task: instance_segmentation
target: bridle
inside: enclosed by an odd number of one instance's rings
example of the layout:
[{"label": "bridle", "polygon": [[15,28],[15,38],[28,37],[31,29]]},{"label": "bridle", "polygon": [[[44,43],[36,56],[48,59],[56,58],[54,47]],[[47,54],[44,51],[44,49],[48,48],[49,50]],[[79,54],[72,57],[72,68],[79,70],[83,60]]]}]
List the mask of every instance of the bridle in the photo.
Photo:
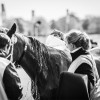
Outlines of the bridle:
[{"label": "bridle", "polygon": [[[13,56],[14,44],[15,44],[14,41],[11,41],[10,47],[10,51],[8,52],[10,52],[7,56],[6,58],[10,60],[12,63],[13,61],[15,65],[19,66],[27,50],[27,44],[24,42],[25,44],[24,49],[20,57],[17,61],[14,62],[13,60]],[[15,40],[15,36],[14,34],[14,38]],[[23,38],[25,42],[25,40],[23,36]]]},{"label": "bridle", "polygon": [[[11,42],[10,47],[9,54],[5,57],[12,62],[13,62],[13,44]],[[10,53],[10,51],[11,51],[11,52]]]}]

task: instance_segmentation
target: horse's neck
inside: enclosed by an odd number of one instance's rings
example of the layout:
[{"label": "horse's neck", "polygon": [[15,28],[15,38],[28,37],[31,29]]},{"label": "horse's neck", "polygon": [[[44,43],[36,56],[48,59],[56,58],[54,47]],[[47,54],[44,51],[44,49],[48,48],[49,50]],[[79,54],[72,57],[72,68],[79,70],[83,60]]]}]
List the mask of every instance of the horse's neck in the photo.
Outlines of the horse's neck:
[{"label": "horse's neck", "polygon": [[[37,72],[34,74],[37,78],[37,84],[40,91],[44,93],[45,92],[51,90],[59,85],[59,77],[62,69],[63,72],[66,68],[67,70],[67,58],[64,57],[64,54],[60,53],[58,50],[51,48],[48,47],[41,43],[37,40],[36,39],[32,39],[33,42],[32,43],[33,52],[32,50],[30,51],[34,53],[32,55],[32,53],[29,55],[30,61],[27,56],[26,57],[27,60],[29,60],[29,62],[26,63],[30,66],[28,67],[32,67],[33,70],[35,68],[33,67],[37,68],[34,70]],[[35,64],[36,63],[37,63],[36,65],[38,65],[36,66],[38,67],[34,66]],[[35,59],[37,62],[34,62]],[[64,70],[64,66],[66,67]],[[32,72],[31,68],[30,71]],[[35,57],[32,57],[33,56]]]}]

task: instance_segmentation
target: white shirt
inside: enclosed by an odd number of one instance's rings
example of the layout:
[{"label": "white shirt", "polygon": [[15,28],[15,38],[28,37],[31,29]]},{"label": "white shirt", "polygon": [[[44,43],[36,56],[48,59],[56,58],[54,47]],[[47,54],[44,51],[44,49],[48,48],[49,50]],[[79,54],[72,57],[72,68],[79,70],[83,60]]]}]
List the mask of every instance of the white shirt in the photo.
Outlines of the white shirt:
[{"label": "white shirt", "polygon": [[48,46],[61,50],[65,50],[69,51],[69,49],[67,49],[65,42],[56,37],[52,35],[49,35],[46,40],[45,44]]}]

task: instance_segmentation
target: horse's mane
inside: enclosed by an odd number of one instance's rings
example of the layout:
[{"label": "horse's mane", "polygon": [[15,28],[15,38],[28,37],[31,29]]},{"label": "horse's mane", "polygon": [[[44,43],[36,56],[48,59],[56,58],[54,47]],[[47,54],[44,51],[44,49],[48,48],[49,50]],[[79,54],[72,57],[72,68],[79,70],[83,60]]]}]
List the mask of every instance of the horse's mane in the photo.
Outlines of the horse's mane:
[{"label": "horse's mane", "polygon": [[[39,41],[33,37],[29,37],[27,38],[31,39],[32,46],[34,51],[32,52],[35,52],[35,56],[38,61],[38,66],[39,64],[38,68],[38,72],[37,75],[38,81],[37,83],[40,88],[42,88],[39,90],[44,90],[44,86],[45,88],[46,86],[45,91],[48,95],[47,91],[48,92],[48,87],[50,90],[56,86],[57,87],[59,82],[57,81],[59,81],[60,71],[59,67],[60,65],[58,66],[56,63],[56,62],[55,57],[53,57],[54,59],[52,59],[51,60],[51,56],[54,56],[50,53],[51,51],[49,50],[52,50],[57,51],[57,50],[47,46]],[[57,56],[59,56],[59,54],[54,55]],[[47,90],[46,89],[47,87]]]},{"label": "horse's mane", "polygon": [[39,72],[43,72],[44,77],[47,78],[47,73],[48,75],[47,71],[48,71],[47,63],[47,59],[49,59],[48,51],[46,46],[38,41],[38,40],[33,37],[29,37],[27,38],[31,39],[33,49],[36,54],[35,54],[37,61],[38,59],[39,68],[40,66],[39,71]]},{"label": "horse's mane", "polygon": [[[39,68],[39,72],[41,73],[42,71],[44,78],[45,76],[45,80],[47,78],[49,71],[53,74],[51,75],[54,75],[54,69],[52,65],[52,61],[50,61],[51,52],[53,49],[55,53],[55,50],[57,52],[60,50],[57,50],[51,47],[49,47],[39,41],[33,37],[28,37],[30,38],[32,42],[33,50],[35,50],[36,59],[38,60]],[[58,71],[59,71],[58,67],[57,70]],[[56,56],[59,54],[54,55]],[[56,70],[56,67],[55,68]]]}]

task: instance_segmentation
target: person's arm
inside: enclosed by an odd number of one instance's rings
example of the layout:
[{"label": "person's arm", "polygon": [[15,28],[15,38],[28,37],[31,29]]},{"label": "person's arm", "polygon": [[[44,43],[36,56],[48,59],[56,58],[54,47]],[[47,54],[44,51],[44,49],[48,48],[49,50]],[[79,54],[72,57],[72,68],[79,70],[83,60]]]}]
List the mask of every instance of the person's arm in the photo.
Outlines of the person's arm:
[{"label": "person's arm", "polygon": [[11,63],[6,67],[6,68],[4,72],[3,79],[3,80],[5,91],[9,99],[10,100],[20,100],[20,99],[22,96],[22,91],[21,82],[16,70]]}]

